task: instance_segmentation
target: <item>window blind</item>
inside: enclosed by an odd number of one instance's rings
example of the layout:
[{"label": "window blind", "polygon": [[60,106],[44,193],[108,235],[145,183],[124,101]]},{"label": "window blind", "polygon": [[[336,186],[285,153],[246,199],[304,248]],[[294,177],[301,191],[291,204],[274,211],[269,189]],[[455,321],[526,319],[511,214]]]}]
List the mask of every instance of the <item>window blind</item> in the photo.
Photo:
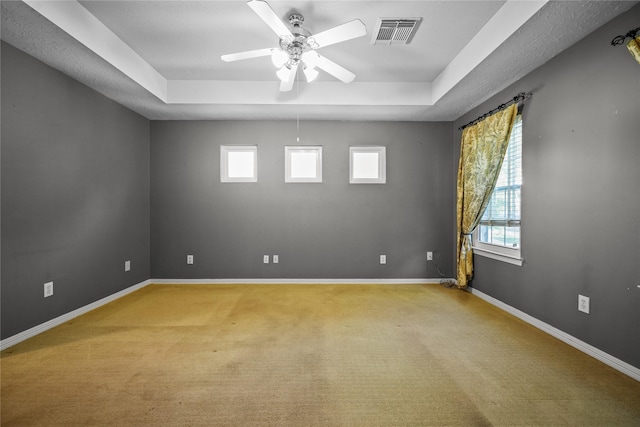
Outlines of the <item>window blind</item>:
[{"label": "window blind", "polygon": [[518,115],[514,123],[508,146],[495,188],[488,205],[480,221],[480,226],[501,227],[520,227],[521,203],[522,169],[522,116]]}]

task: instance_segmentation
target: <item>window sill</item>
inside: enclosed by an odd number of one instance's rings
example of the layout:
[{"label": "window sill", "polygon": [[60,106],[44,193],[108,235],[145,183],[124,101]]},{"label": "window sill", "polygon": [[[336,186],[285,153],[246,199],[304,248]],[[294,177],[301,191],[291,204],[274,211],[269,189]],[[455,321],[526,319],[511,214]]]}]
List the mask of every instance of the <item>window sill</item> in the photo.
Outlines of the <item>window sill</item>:
[{"label": "window sill", "polygon": [[488,250],[474,246],[472,249],[474,254],[477,255],[508,263],[513,265],[522,266],[524,261],[521,257],[509,255]]}]

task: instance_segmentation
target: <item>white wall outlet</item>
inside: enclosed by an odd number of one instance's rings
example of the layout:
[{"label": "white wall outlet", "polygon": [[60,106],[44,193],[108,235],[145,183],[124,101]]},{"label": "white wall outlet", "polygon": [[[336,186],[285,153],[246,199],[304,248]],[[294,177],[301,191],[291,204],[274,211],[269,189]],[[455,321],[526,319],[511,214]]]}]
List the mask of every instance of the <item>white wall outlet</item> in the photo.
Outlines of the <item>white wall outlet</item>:
[{"label": "white wall outlet", "polygon": [[131,262],[130,260],[126,260],[124,264],[124,271],[127,272],[131,270]]},{"label": "white wall outlet", "polygon": [[192,255],[187,255],[187,257],[186,261],[188,265],[192,265],[194,262],[194,256]]},{"label": "white wall outlet", "polygon": [[578,295],[578,310],[587,314],[589,314],[590,310],[590,298],[582,295]]},{"label": "white wall outlet", "polygon": [[279,263],[279,255],[273,255],[272,258],[272,262],[275,264]]},{"label": "white wall outlet", "polygon": [[427,253],[427,261],[432,261],[433,259],[433,252],[429,251]]},{"label": "white wall outlet", "polygon": [[52,281],[44,284],[44,298],[49,297],[53,295],[53,281]]},{"label": "white wall outlet", "polygon": [[379,260],[380,264],[386,264],[387,260],[387,259],[386,255],[380,255],[380,259]]},{"label": "white wall outlet", "polygon": [[264,255],[263,258],[263,263],[265,264],[269,264],[269,255]]}]

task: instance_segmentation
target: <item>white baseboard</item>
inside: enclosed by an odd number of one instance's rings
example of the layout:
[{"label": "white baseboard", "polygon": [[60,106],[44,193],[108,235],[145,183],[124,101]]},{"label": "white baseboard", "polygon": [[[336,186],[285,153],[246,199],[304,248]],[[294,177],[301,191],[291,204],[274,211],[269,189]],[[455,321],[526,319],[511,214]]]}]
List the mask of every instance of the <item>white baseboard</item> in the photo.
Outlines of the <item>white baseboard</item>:
[{"label": "white baseboard", "polygon": [[25,340],[35,336],[52,328],[60,325],[72,319],[84,314],[142,288],[153,282],[146,280],[109,296],[55,318],[17,334],[0,341],[0,351],[4,350]]},{"label": "white baseboard", "polygon": [[[151,284],[437,284],[446,279],[434,278],[420,278],[418,279],[150,279],[137,284],[104,298],[53,319],[10,337],[0,341],[0,351],[10,347],[59,325],[147,286]],[[640,369],[633,366],[556,328],[494,298],[476,289],[470,288],[472,294],[505,311],[600,361],[634,379],[640,382]]]},{"label": "white baseboard", "polygon": [[476,289],[469,288],[470,292],[474,295],[503,310],[562,341],[630,377],[640,382],[640,369],[617,358],[552,326],[521,311]]},{"label": "white baseboard", "polygon": [[151,284],[170,284],[174,285],[189,284],[437,284],[444,280],[454,280],[452,279],[430,278],[400,279],[324,279],[260,279],[254,278],[238,279],[235,278],[231,279],[150,279]]}]

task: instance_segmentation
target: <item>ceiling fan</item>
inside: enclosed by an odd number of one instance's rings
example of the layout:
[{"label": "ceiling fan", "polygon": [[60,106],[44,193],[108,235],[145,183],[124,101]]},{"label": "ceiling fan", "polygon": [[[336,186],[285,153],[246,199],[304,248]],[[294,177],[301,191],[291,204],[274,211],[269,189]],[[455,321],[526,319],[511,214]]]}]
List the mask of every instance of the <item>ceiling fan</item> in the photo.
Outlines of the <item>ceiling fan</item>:
[{"label": "ceiling fan", "polygon": [[262,0],[251,0],[246,4],[279,36],[279,47],[254,50],[224,55],[220,56],[223,61],[228,62],[266,56],[271,56],[272,61],[279,70],[275,73],[281,81],[280,91],[286,92],[292,89],[298,69],[301,68],[309,82],[314,80],[318,74],[317,68],[321,69],[345,83],[350,83],[355,78],[355,74],[316,52],[317,49],[366,35],[366,27],[360,20],[356,19],[328,30],[313,35],[301,26],[305,18],[300,13],[292,13],[289,17],[290,29],[275,13],[268,3]]}]

